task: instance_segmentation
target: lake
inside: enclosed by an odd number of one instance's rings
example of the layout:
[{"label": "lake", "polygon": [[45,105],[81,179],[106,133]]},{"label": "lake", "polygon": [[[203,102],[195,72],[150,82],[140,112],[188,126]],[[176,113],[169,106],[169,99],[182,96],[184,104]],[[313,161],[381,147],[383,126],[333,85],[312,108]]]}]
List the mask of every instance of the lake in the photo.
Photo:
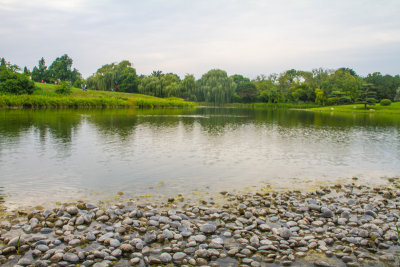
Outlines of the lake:
[{"label": "lake", "polygon": [[51,205],[58,201],[72,201],[80,199],[94,201],[117,196],[120,191],[125,198],[158,195],[173,196],[179,193],[186,195],[203,192],[210,194],[224,190],[243,190],[247,187],[270,184],[274,188],[280,189],[301,187],[306,188],[316,184],[331,184],[339,182],[349,182],[354,176],[368,184],[383,183],[387,177],[400,177],[400,115],[368,114],[318,113],[305,111],[270,109],[265,110],[230,108],[197,108],[183,109],[135,110],[131,109],[103,110],[0,110],[0,194],[7,207],[43,205]]}]

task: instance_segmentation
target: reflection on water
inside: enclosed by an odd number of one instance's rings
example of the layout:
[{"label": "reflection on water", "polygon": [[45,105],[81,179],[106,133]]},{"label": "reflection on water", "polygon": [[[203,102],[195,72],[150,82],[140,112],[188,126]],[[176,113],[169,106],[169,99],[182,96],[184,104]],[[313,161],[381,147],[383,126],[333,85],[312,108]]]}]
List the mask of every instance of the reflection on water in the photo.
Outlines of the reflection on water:
[{"label": "reflection on water", "polygon": [[[398,176],[400,172],[400,115],[360,114],[334,114],[287,110],[265,110],[214,108],[145,110],[0,110],[0,183],[9,203],[21,204],[29,201],[40,204],[45,200],[53,201],[75,199],[79,196],[94,199],[98,196],[113,195],[120,190],[131,195],[149,191],[167,194],[183,193],[195,190],[212,191],[241,188],[263,182],[283,187],[292,187],[307,181],[334,182],[338,179],[358,176],[372,183],[382,176]],[[163,186],[147,190],[162,181]]]}]

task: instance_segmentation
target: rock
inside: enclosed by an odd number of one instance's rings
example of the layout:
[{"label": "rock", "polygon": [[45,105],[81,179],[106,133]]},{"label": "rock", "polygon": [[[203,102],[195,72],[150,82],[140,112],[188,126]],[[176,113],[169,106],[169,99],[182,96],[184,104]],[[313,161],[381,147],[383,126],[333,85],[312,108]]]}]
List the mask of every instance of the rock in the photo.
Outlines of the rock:
[{"label": "rock", "polygon": [[271,227],[267,224],[262,224],[257,227],[262,231],[271,231]]},{"label": "rock", "polygon": [[25,240],[22,236],[18,236],[18,237],[13,238],[8,242],[8,246],[15,246],[13,247],[21,246],[25,244]]},{"label": "rock", "polygon": [[145,243],[149,244],[157,240],[157,236],[153,233],[147,233],[144,237],[144,239]]},{"label": "rock", "polygon": [[122,250],[120,249],[114,249],[116,250],[112,251],[111,255],[115,257],[120,257],[122,254]]},{"label": "rock", "polygon": [[110,232],[108,233],[107,233],[103,235],[96,240],[99,242],[104,242],[105,239],[112,238],[114,237],[114,233]]},{"label": "rock", "polygon": [[171,262],[172,258],[172,256],[168,253],[162,253],[159,258],[161,261],[161,262],[165,264],[166,263],[167,263]]},{"label": "rock", "polygon": [[85,221],[83,216],[80,216],[76,219],[75,224],[76,225],[80,225],[84,224]]},{"label": "rock", "polygon": [[109,241],[110,246],[116,248],[120,246],[120,241],[116,239],[110,239],[110,243]]},{"label": "rock", "polygon": [[86,236],[86,239],[90,241],[92,241],[96,240],[96,236],[91,232],[88,232]]},{"label": "rock", "polygon": [[292,233],[291,232],[288,228],[282,228],[279,234],[281,237],[287,240],[291,237]]},{"label": "rock", "polygon": [[215,225],[208,223],[201,225],[200,230],[202,232],[208,234],[214,233],[216,231],[217,227]]},{"label": "rock", "polygon": [[63,260],[74,263],[76,263],[79,261],[79,257],[76,254],[72,253],[67,253],[63,255]]},{"label": "rock", "polygon": [[377,216],[377,215],[374,211],[370,210],[366,210],[368,211],[365,211],[364,216],[370,216],[374,218],[378,217]]},{"label": "rock", "polygon": [[36,249],[42,252],[45,252],[49,250],[49,247],[46,245],[41,244],[41,245],[36,246]]},{"label": "rock", "polygon": [[62,260],[64,255],[63,253],[55,253],[50,259],[51,262],[56,262],[56,263]]},{"label": "rock", "polygon": [[210,256],[210,252],[208,250],[204,249],[200,249],[196,251],[196,255],[199,257],[204,258],[209,258]]},{"label": "rock", "polygon": [[123,252],[130,253],[128,252],[133,252],[134,250],[133,246],[129,244],[121,244],[120,247],[121,251]]},{"label": "rock", "polygon": [[68,206],[66,209],[66,210],[70,215],[74,215],[78,214],[79,211],[77,207],[75,206]]},{"label": "rock", "polygon": [[33,261],[33,259],[31,258],[26,257],[22,257],[18,262],[18,265],[26,266],[27,265],[31,265]]},{"label": "rock", "polygon": [[322,216],[326,218],[332,218],[334,215],[332,211],[329,208],[323,207],[321,209]]},{"label": "rock", "polygon": [[187,255],[185,253],[181,252],[176,252],[175,254],[174,252],[173,259],[174,261],[179,263],[180,262],[185,258],[186,258]]},{"label": "rock", "polygon": [[90,210],[93,209],[97,208],[97,206],[94,206],[96,205],[90,203],[86,203],[86,209]]},{"label": "rock", "polygon": [[42,234],[49,234],[54,231],[50,228],[46,227],[45,227],[41,229],[40,232]]},{"label": "rock", "polygon": [[317,267],[332,267],[332,265],[330,265],[330,264],[326,262],[321,260],[318,260],[313,264]]}]

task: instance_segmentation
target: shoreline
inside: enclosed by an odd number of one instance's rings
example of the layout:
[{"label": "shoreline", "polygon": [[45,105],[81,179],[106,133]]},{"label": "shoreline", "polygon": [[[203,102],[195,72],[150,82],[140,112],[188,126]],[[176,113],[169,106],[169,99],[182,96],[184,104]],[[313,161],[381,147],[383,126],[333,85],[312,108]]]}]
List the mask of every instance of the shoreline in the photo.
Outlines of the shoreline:
[{"label": "shoreline", "polygon": [[[159,203],[134,202],[118,203],[109,207],[101,207],[85,202],[80,202],[51,209],[19,211],[3,216],[0,226],[1,231],[0,262],[5,266],[19,265],[24,266],[68,266],[75,263],[84,266],[117,266],[165,264],[225,266],[276,266],[300,263],[312,266],[332,266],[391,265],[398,264],[400,251],[396,226],[400,217],[400,182],[396,179],[390,179],[386,185],[373,187],[354,183],[344,185],[320,186],[308,193],[297,190],[275,191],[268,187],[254,192],[221,192],[209,199],[199,199],[198,203],[188,202],[181,196],[171,198]],[[224,203],[217,203],[216,198],[223,198]]]}]

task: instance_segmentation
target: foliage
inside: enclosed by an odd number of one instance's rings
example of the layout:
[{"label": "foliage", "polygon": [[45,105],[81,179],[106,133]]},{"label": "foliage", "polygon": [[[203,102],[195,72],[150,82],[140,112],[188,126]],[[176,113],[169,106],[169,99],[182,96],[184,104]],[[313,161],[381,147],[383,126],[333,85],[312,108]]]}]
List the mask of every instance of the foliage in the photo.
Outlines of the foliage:
[{"label": "foliage", "polygon": [[64,81],[60,83],[61,84],[57,86],[59,87],[54,91],[58,94],[69,95],[71,94],[71,85],[70,87],[69,82]]},{"label": "foliage", "polygon": [[15,68],[10,68],[2,64],[0,68],[0,93],[13,94],[32,94],[35,88],[33,83],[26,75],[14,72]]},{"label": "foliage", "polygon": [[258,93],[257,89],[255,85],[249,81],[245,81],[238,84],[237,84],[236,88],[236,92],[239,97],[243,99],[244,102],[250,102],[254,101],[258,94]]},{"label": "foliage", "polygon": [[367,105],[375,105],[377,101],[376,96],[375,86],[374,85],[369,83],[366,83],[362,85],[359,101],[358,103],[363,104],[364,104],[364,108],[367,109]]},{"label": "foliage", "polygon": [[47,70],[47,66],[46,66],[44,58],[43,57],[39,60],[38,67],[35,66],[32,71],[32,80],[36,82],[49,82],[49,76]]},{"label": "foliage", "polygon": [[81,75],[77,69],[72,69],[73,60],[66,54],[55,59],[52,63],[48,69],[45,62],[43,57],[39,60],[38,65],[33,68],[31,77],[33,81],[38,82],[54,83],[56,81],[71,81],[73,84],[76,80],[81,79]]},{"label": "foliage", "polygon": [[388,106],[392,104],[390,103],[392,103],[390,99],[383,99],[380,101],[380,105],[383,106]]},{"label": "foliage", "polygon": [[158,98],[143,95],[128,93],[97,91],[90,90],[85,92],[77,88],[71,87],[71,95],[62,95],[55,92],[60,86],[58,85],[37,83],[38,88],[33,95],[21,95],[17,96],[13,95],[4,95],[0,96],[0,107],[40,108],[126,108],[130,107],[151,108],[178,107],[194,106],[194,103],[183,101],[182,99]]},{"label": "foliage", "polygon": [[226,72],[222,70],[215,69],[211,70],[205,74],[203,74],[202,78],[198,82],[199,90],[198,97],[198,101],[212,102],[213,103],[219,105],[227,103],[230,103],[235,91],[235,84],[233,80],[227,76]]},{"label": "foliage", "polygon": [[138,77],[135,70],[130,62],[125,60],[117,64],[115,63],[107,64],[98,69],[96,73],[88,78],[88,84],[90,88],[94,88],[98,90],[109,91],[134,92],[138,92]]},{"label": "foliage", "polygon": [[389,106],[385,106],[377,105],[372,108],[374,109],[365,109],[365,108],[364,104],[356,104],[342,105],[331,107],[333,106],[323,107],[313,108],[309,109],[312,111],[329,112],[340,112],[361,113],[381,113],[400,114],[400,102],[397,102],[393,103]]}]

